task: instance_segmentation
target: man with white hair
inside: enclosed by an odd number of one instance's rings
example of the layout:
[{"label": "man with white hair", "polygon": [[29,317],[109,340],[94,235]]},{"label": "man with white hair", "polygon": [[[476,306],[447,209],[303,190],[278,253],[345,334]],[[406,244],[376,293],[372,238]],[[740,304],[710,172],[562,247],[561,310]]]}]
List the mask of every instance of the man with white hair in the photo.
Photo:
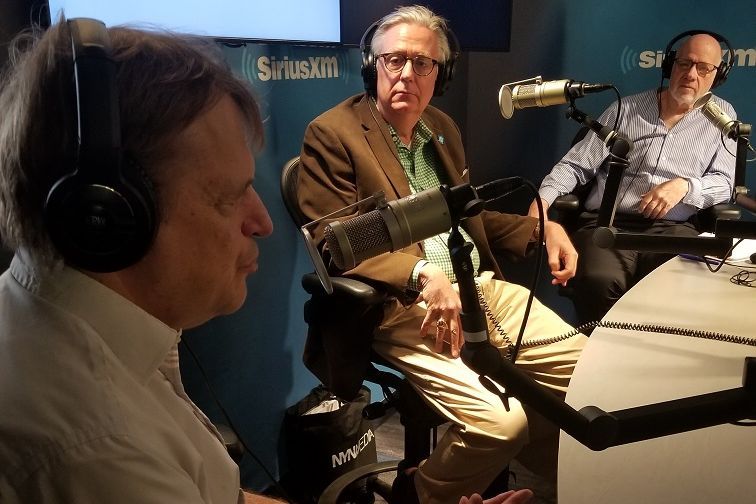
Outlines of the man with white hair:
[{"label": "man with white hair", "polygon": [[[512,397],[505,408],[500,397],[482,386],[477,375],[458,358],[463,341],[460,317],[461,304],[446,244],[448,232],[396,252],[368,259],[344,273],[331,266],[331,273],[361,278],[385,288],[394,297],[385,307],[383,321],[374,334],[373,349],[401,371],[429,405],[452,423],[430,456],[420,467],[402,467],[395,483],[396,502],[456,503],[460,495],[484,491],[514,456],[537,473],[555,478],[558,430]],[[444,20],[423,6],[401,7],[386,16],[366,32],[363,54],[366,93],[349,98],[315,119],[307,128],[300,157],[299,204],[306,216],[312,221],[382,190],[388,199],[397,199],[445,184],[454,186],[470,181],[459,129],[449,116],[429,104],[432,96],[441,92],[450,79],[455,57],[449,47],[450,32]],[[474,244],[472,259],[479,293],[486,310],[492,342],[505,358],[510,353],[523,317],[530,291],[504,281],[493,251],[523,256],[538,240],[537,218],[484,211],[481,215],[465,219],[460,228],[466,240]],[[585,338],[535,299],[516,364],[557,395],[563,397]],[[544,230],[553,282],[563,284],[574,275],[577,256],[562,226],[549,221]],[[327,222],[322,222],[313,234],[323,246],[323,229]],[[324,258],[328,265],[330,255],[325,247]]]}]

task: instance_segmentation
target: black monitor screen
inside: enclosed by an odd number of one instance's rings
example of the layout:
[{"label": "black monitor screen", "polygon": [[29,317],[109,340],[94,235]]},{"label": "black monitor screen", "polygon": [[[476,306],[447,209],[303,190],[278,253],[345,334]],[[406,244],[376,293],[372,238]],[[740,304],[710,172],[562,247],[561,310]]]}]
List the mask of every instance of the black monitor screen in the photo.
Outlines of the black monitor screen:
[{"label": "black monitor screen", "polygon": [[447,19],[463,50],[470,51],[509,51],[510,41],[512,9],[512,0],[426,0],[422,1],[372,0],[341,0],[341,42],[346,45],[358,46],[365,31],[372,23],[391,11],[399,5],[423,4]]}]

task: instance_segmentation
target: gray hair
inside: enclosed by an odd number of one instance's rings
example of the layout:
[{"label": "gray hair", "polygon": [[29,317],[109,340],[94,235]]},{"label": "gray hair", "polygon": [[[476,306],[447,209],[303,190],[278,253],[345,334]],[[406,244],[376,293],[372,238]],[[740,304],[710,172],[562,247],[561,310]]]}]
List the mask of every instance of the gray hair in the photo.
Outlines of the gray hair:
[{"label": "gray hair", "polygon": [[[38,29],[18,37],[13,42],[11,64],[0,82],[0,106],[3,116],[0,126],[0,235],[7,246],[13,249],[24,247],[46,268],[60,262],[60,255],[53,246],[45,226],[44,207],[47,196],[54,183],[74,169],[77,152],[76,111],[70,31],[62,15],[45,33]],[[120,111],[122,149],[125,154],[139,164],[154,186],[159,212],[162,183],[169,184],[169,177],[161,177],[160,166],[170,154],[165,148],[191,123],[225,96],[230,96],[239,107],[246,121],[250,146],[259,150],[263,141],[263,129],[257,104],[247,83],[234,75],[225,62],[217,45],[210,40],[181,35],[117,27],[108,29],[112,46],[112,57],[117,66],[116,85]]]},{"label": "gray hair", "polygon": [[425,6],[418,5],[400,7],[382,18],[379,22],[371,42],[371,50],[375,56],[383,51],[382,44],[385,33],[391,28],[400,24],[409,24],[418,25],[427,28],[436,33],[440,51],[441,51],[441,63],[445,63],[451,59],[451,52],[447,35],[448,28],[446,19],[436,14]]}]

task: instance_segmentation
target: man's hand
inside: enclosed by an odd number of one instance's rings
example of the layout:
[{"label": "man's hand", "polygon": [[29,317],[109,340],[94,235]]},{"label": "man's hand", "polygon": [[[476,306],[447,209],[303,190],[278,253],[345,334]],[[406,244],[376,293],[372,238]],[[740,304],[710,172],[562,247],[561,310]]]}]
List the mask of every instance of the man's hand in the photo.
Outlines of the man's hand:
[{"label": "man's hand", "polygon": [[449,343],[452,357],[458,357],[464,341],[461,331],[461,322],[459,316],[461,309],[461,302],[459,296],[452,286],[449,280],[441,268],[428,262],[420,271],[418,279],[422,288],[419,299],[426,303],[427,311],[420,329],[421,337],[431,336],[435,338],[435,351],[439,353],[443,352],[445,341]]},{"label": "man's hand", "polygon": [[460,500],[458,504],[525,504],[529,502],[533,496],[532,491],[526,489],[516,490],[512,490],[498,495],[490,499],[483,500],[479,494],[474,494],[468,498],[463,496]]},{"label": "man's hand", "polygon": [[642,196],[638,211],[645,217],[651,219],[661,219],[676,205],[685,197],[689,190],[689,184],[687,180],[682,178],[675,178],[654,187]]},{"label": "man's hand", "polygon": [[544,235],[549,266],[553,277],[551,284],[565,286],[568,280],[574,277],[576,273],[578,254],[567,234],[562,226],[552,221],[545,222]]},{"label": "man's hand", "polygon": [[[537,219],[539,218],[539,213],[537,203],[535,199],[530,205],[527,215],[533,217]],[[548,221],[548,212],[549,204],[543,199],[541,199],[544,215],[544,221]]]}]

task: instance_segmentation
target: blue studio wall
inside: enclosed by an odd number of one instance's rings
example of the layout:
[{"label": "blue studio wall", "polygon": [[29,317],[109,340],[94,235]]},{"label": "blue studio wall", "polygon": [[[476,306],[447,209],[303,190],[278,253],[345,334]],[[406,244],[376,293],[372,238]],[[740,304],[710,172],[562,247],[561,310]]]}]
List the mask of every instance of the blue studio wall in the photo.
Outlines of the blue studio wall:
[{"label": "blue studio wall", "polygon": [[[467,55],[467,84],[476,91],[467,99],[463,125],[473,181],[480,182],[506,176],[520,175],[537,184],[565,152],[580,125],[564,116],[568,105],[518,110],[509,121],[500,116],[497,95],[502,84],[540,75],[546,80],[565,78],[588,82],[605,82],[614,84],[624,96],[659,86],[661,55],[648,65],[648,54],[661,53],[674,35],[692,29],[708,29],[726,36],[735,48],[735,64],[726,83],[714,91],[732,103],[742,121],[752,124],[756,121],[756,103],[753,92],[756,76],[756,34],[751,27],[756,11],[756,1],[738,0],[715,6],[704,0],[675,0],[671,1],[639,0],[634,2],[577,0],[542,0],[528,2],[514,1],[511,47],[509,53],[472,53]],[[570,321],[575,315],[571,304],[543,281],[537,292],[541,299]],[[577,108],[596,118],[614,98],[612,91],[588,96],[576,101]],[[523,283],[530,280],[532,264],[527,261],[523,264],[504,264],[504,269],[509,278]],[[518,213],[526,211],[531,196],[523,192],[505,205],[505,209]],[[747,182],[752,196],[756,192],[756,163],[747,163]]]},{"label": "blue studio wall", "polygon": [[[511,49],[508,53],[477,53],[469,55],[469,83],[475,86],[477,99],[468,100],[467,147],[471,162],[476,165],[478,175],[487,178],[513,172],[538,181],[562,155],[579,126],[575,121],[565,119],[566,105],[516,111],[512,119],[506,120],[501,117],[496,100],[501,84],[540,75],[546,80],[568,78],[580,81],[613,83],[625,96],[659,85],[661,54],[669,40],[680,32],[692,29],[709,29],[726,36],[736,50],[735,65],[727,82],[714,91],[732,103],[742,121],[756,123],[756,102],[752,93],[756,71],[756,38],[752,26],[756,2],[737,0],[714,8],[711,2],[700,0],[679,0],[664,2],[641,0],[633,2],[578,0],[539,0],[535,2],[514,2]],[[579,108],[595,118],[615,98],[612,92],[585,96],[576,102]],[[752,173],[749,180],[756,191],[756,175]]]},{"label": "blue studio wall", "polygon": [[[274,224],[273,235],[260,241],[260,271],[248,280],[249,296],[243,308],[233,315],[216,319],[183,335],[199,358],[219,398],[250,447],[272,472],[283,474],[286,469],[277,460],[284,450],[279,436],[284,410],[305,395],[317,382],[302,364],[301,357],[306,329],[302,314],[305,293],[300,286],[300,277],[313,268],[301,240],[301,236],[289,217],[280,197],[279,182],[281,169],[286,161],[299,153],[305,127],[316,115],[362,89],[359,51],[338,47],[317,47],[300,45],[255,43],[236,47],[223,47],[226,57],[235,70],[251,82],[260,104],[265,127],[266,145],[256,158],[255,187],[266,204]],[[191,360],[182,355],[182,367],[187,390],[216,423],[223,420]],[[242,464],[242,479],[245,486],[260,489],[270,483],[256,463],[246,456]]]},{"label": "blue studio wall", "polygon": [[[714,9],[710,2],[681,0],[668,1],[638,0],[634,2],[575,0],[514,1],[511,49],[509,53],[464,53],[450,91],[434,103],[451,114],[459,123],[464,133],[474,183],[521,174],[536,184],[561,156],[580,125],[563,117],[567,105],[517,111],[512,119],[504,120],[499,113],[497,97],[501,84],[542,74],[545,79],[569,78],[582,81],[614,83],[625,96],[657,85],[660,79],[660,59],[655,57],[675,34],[693,28],[713,29],[729,38],[736,50],[736,63],[727,82],[715,92],[731,102],[744,122],[756,123],[756,107],[752,92],[756,78],[756,37],[750,25],[756,17],[756,1],[734,0]],[[286,471],[280,432],[284,411],[317,383],[300,361],[306,330],[301,314],[305,295],[299,283],[302,274],[313,269],[299,236],[287,215],[279,195],[279,173],[284,162],[298,153],[306,124],[322,111],[362,89],[359,50],[340,47],[318,47],[281,44],[249,44],[223,48],[232,66],[253,84],[264,111],[267,145],[257,157],[256,185],[271,214],[275,227],[273,236],[261,241],[260,271],[249,279],[249,299],[237,314],[220,318],[185,333],[223,403],[252,450],[277,477]],[[188,391],[215,421],[222,419],[191,360],[181,357]],[[270,483],[256,464],[247,457],[241,467],[244,486],[260,489]],[[577,107],[595,118],[613,98],[612,92],[581,98]],[[538,296],[569,320],[572,308],[546,284],[539,286]],[[531,265],[526,262],[509,265],[504,269],[514,280],[528,279]],[[524,212],[530,196],[512,199],[510,211]],[[749,163],[748,182],[753,194],[756,190],[755,163]]]}]

